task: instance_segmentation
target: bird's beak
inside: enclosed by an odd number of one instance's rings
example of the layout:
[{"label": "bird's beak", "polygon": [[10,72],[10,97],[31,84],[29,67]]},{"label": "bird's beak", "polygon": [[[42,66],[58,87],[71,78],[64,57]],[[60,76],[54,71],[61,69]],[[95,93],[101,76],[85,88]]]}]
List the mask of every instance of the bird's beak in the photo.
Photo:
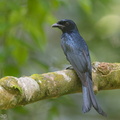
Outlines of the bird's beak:
[{"label": "bird's beak", "polygon": [[54,27],[63,28],[64,26],[57,23],[53,24],[52,27]]}]

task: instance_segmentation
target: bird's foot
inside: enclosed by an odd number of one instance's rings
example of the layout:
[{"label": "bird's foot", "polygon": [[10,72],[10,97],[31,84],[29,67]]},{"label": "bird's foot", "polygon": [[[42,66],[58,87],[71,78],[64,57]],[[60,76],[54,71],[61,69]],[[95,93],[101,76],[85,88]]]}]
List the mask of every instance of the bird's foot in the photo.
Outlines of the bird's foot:
[{"label": "bird's foot", "polygon": [[69,66],[65,69],[67,70],[70,69],[68,70],[73,70],[75,69],[71,66]]}]

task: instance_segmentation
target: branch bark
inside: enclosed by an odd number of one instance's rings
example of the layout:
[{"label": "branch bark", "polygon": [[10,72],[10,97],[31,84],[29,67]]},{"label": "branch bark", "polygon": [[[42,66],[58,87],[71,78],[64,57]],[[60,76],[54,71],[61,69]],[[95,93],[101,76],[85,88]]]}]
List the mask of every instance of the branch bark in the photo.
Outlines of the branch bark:
[{"label": "branch bark", "polygon": [[[0,109],[7,109],[12,108],[16,106],[28,104],[36,101],[44,99],[48,99],[58,97],[66,94],[77,93],[81,92],[81,83],[75,72],[76,71],[70,70],[61,70],[63,71],[59,71],[42,74],[34,74],[30,76],[21,77],[19,78],[11,76],[8,76],[0,79]],[[94,63],[93,64],[93,76],[94,90],[96,91],[103,90],[120,89],[120,63],[104,63],[96,62]]]}]

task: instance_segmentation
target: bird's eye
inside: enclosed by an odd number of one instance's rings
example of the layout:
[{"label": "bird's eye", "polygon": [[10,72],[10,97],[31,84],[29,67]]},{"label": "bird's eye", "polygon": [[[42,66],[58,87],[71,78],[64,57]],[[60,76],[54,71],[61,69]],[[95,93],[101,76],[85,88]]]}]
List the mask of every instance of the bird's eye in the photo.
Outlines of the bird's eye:
[{"label": "bird's eye", "polygon": [[69,24],[69,22],[66,22],[65,25],[68,26]]}]

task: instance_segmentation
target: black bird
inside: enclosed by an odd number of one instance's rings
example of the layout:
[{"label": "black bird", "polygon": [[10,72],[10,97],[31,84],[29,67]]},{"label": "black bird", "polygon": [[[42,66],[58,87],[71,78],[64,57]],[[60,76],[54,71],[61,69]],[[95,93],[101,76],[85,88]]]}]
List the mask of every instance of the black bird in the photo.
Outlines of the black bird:
[{"label": "black bird", "polygon": [[93,91],[92,82],[92,70],[90,57],[88,47],[86,43],[82,37],[79,33],[79,32],[75,23],[71,20],[65,19],[63,19],[52,25],[52,27],[56,27],[60,29],[62,31],[61,44],[62,48],[67,59],[70,63],[76,72],[81,81],[82,85],[83,97],[83,103],[82,110],[84,113],[88,112],[91,108],[92,105],[98,113],[104,116],[106,116],[106,113],[102,110],[97,101]]}]

